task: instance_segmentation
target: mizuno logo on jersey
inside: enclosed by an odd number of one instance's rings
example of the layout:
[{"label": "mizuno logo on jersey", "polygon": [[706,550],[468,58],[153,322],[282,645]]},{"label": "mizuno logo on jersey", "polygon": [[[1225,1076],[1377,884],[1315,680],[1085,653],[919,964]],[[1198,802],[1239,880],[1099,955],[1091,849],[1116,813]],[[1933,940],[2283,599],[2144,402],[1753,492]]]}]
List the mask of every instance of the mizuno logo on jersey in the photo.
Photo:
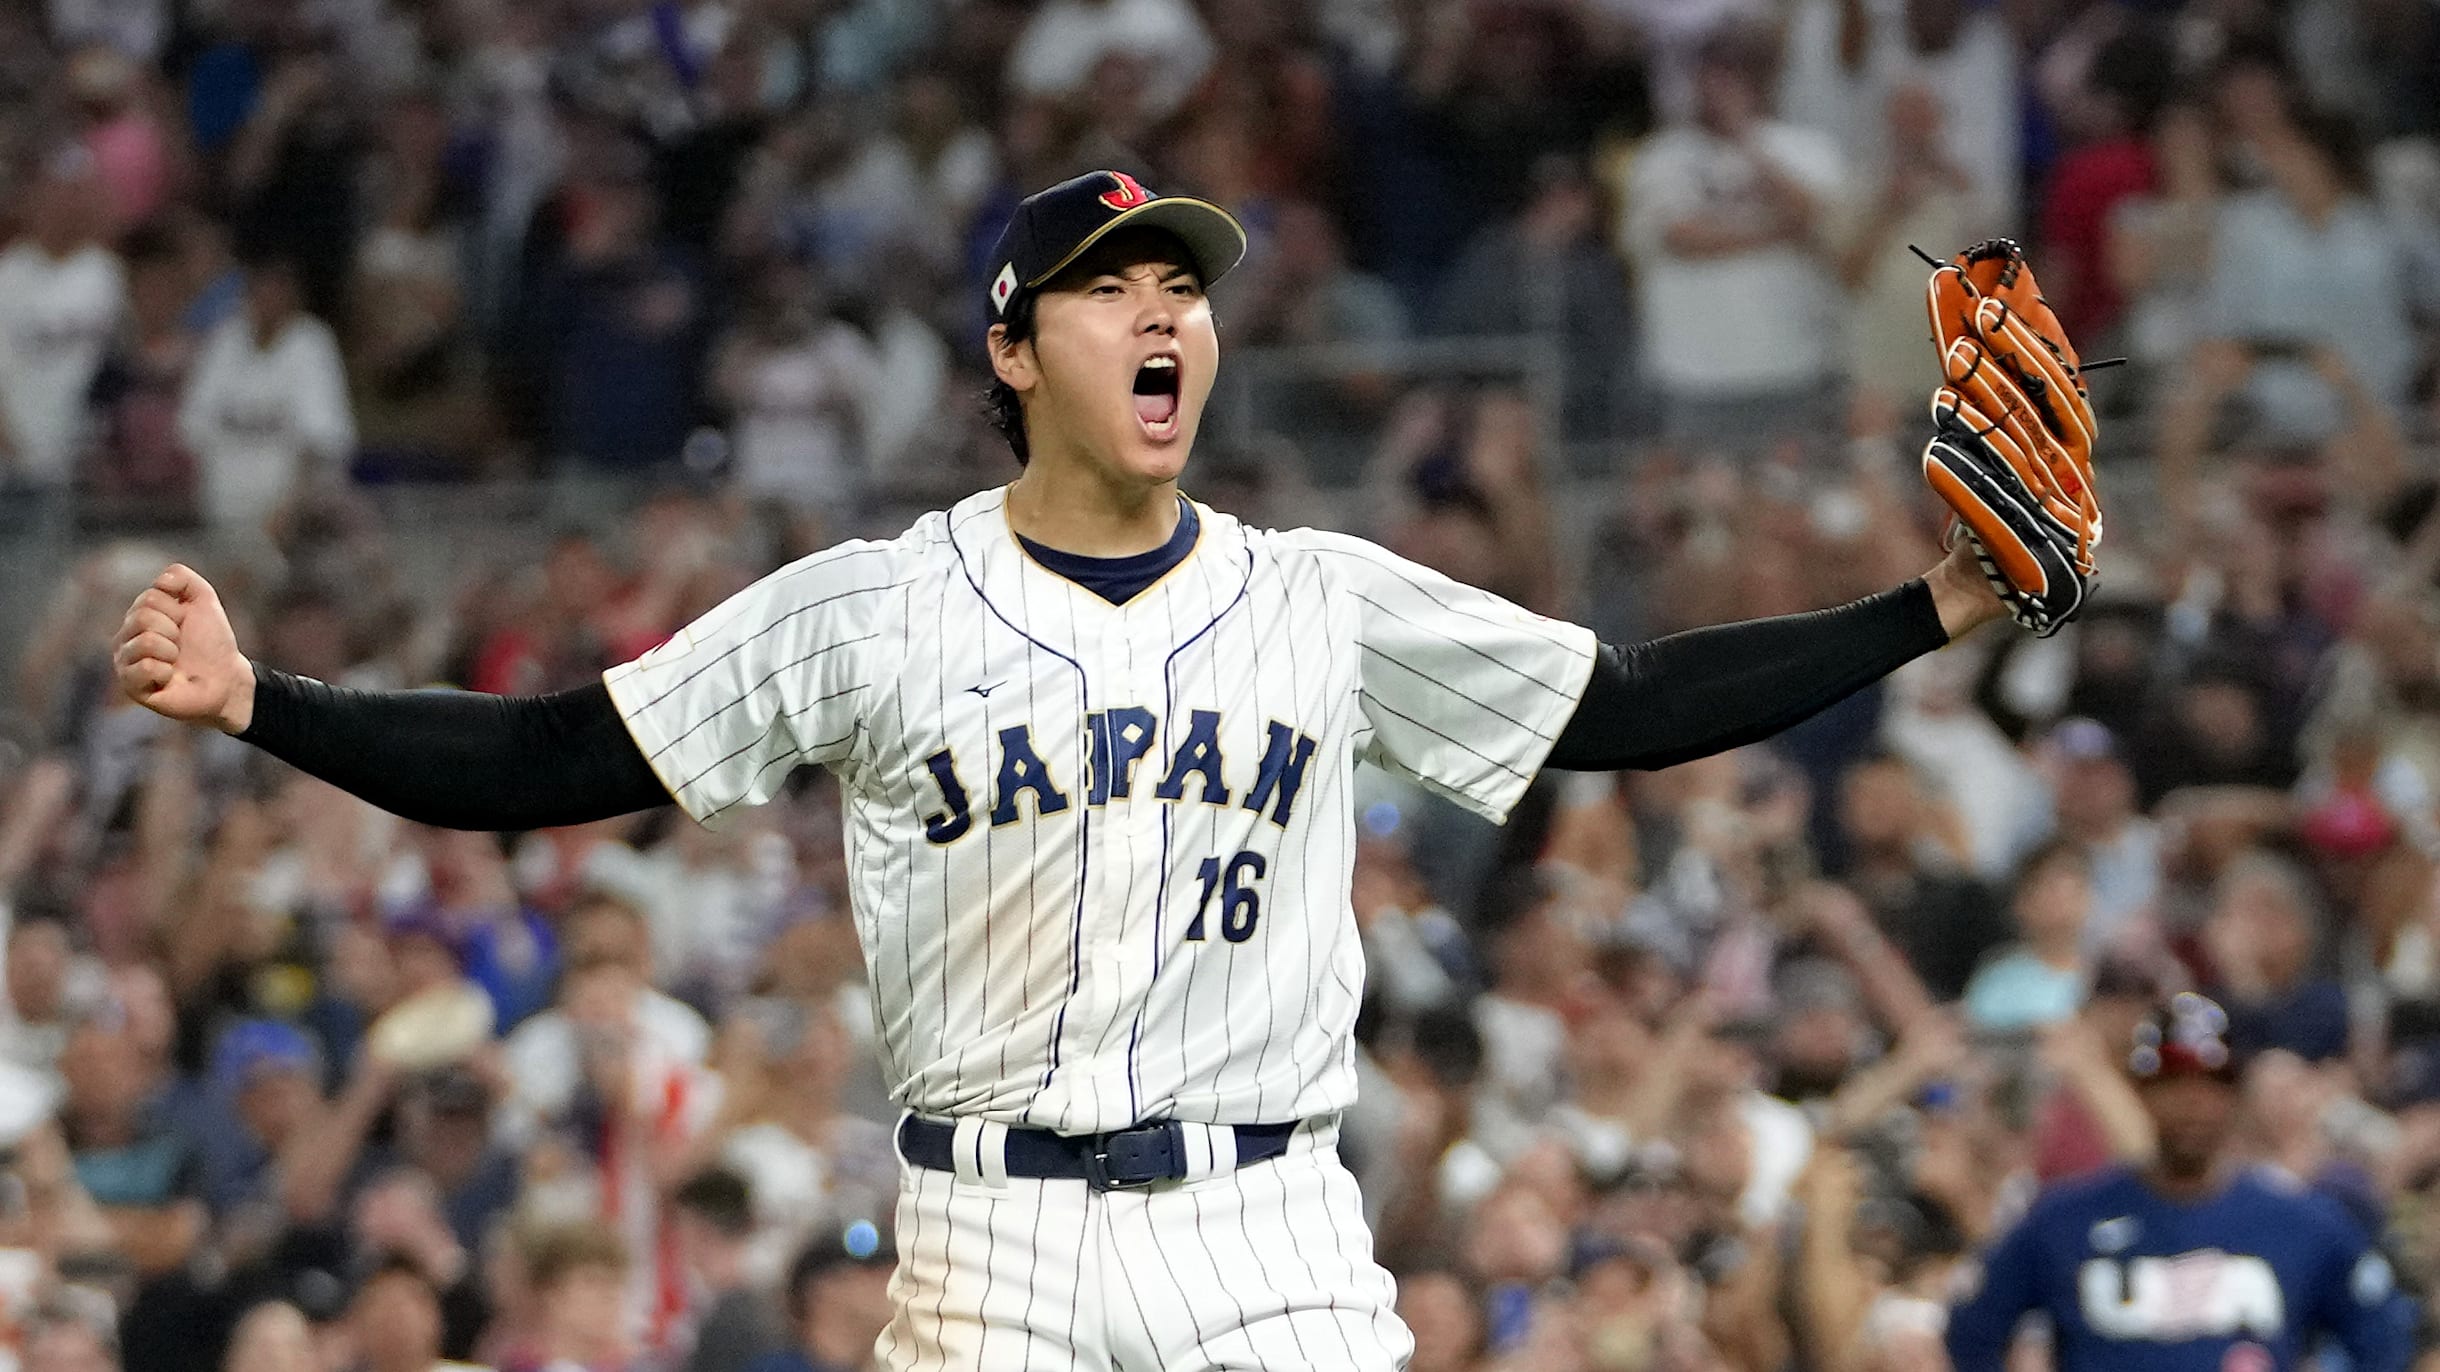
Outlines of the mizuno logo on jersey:
[{"label": "mizuno logo on jersey", "polygon": [[[1134,799],[1148,782],[1150,798],[1167,803],[1197,802],[1267,813],[1272,822],[1285,828],[1317,744],[1311,736],[1276,720],[1267,723],[1262,754],[1241,792],[1230,785],[1222,744],[1224,725],[1220,712],[1196,709],[1170,741],[1165,758],[1153,756],[1161,731],[1160,717],[1145,707],[1131,706],[1090,713],[1083,720],[1088,756],[1087,776],[1069,781],[1056,777],[1035,742],[1031,725],[1018,724],[997,731],[988,820],[993,828],[1016,823],[1029,805],[1036,817],[1060,813],[1078,801],[1093,807]],[[942,806],[925,817],[925,834],[934,845],[954,843],[973,831],[975,799],[952,751],[944,747],[924,760]],[[1149,758],[1159,770],[1157,779],[1141,767]],[[1081,781],[1081,796],[1068,782]]]},{"label": "mizuno logo on jersey", "polygon": [[2106,1338],[2169,1343],[2201,1338],[2227,1338],[2245,1331],[2264,1339],[2275,1338],[2285,1325],[2284,1299],[2272,1266],[2259,1257],[2206,1249],[2170,1257],[2145,1256],[2121,1261],[2099,1258],[2086,1261],[2079,1270],[2079,1299],[2084,1316],[2095,1332]]}]

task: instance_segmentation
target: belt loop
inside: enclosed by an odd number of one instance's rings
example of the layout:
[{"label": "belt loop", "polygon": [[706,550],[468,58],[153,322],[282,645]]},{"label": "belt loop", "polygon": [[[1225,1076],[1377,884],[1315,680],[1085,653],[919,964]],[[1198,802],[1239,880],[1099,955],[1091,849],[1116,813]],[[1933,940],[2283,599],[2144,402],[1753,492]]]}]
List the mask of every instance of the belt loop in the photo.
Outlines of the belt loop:
[{"label": "belt loop", "polygon": [[982,1185],[995,1190],[1008,1188],[1010,1179],[1006,1146],[1010,1127],[1003,1122],[983,1120],[977,1132],[976,1148]]},{"label": "belt loop", "polygon": [[1181,1122],[1185,1157],[1185,1181],[1199,1181],[1233,1172],[1238,1164],[1234,1127],[1229,1125]]},{"label": "belt loop", "polygon": [[[981,1150],[982,1135],[986,1121],[976,1116],[965,1116],[955,1120],[952,1147],[952,1159],[956,1180],[971,1185],[985,1184]],[[999,1160],[1003,1177],[1005,1173],[1004,1154]]]}]

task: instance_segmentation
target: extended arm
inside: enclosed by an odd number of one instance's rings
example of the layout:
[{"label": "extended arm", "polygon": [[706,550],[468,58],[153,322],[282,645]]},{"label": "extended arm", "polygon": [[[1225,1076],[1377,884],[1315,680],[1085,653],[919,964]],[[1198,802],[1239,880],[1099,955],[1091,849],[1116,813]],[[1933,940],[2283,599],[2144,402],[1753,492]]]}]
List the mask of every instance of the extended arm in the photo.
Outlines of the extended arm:
[{"label": "extended arm", "polygon": [[627,730],[604,684],[545,697],[504,697],[453,691],[366,692],[339,688],[252,663],[238,651],[229,619],[212,586],[189,568],[173,564],[132,605],[118,632],[113,666],[127,696],[169,718],[219,728],[308,773],[406,819],[444,828],[509,831],[577,824],[665,804],[671,799]]},{"label": "extended arm", "polygon": [[671,803],[669,796],[627,731],[605,687],[599,683],[544,697],[510,697],[446,690],[367,692],[341,688],[256,665],[252,721],[238,737],[306,772],[404,818],[443,828],[510,831],[579,824]]},{"label": "extended arm", "polygon": [[1660,769],[1758,741],[1799,723],[1997,613],[1998,603],[1976,573],[1962,579],[1954,556],[1924,579],[1834,609],[1709,627],[1629,646],[1604,646],[1573,716],[1553,748],[1546,765],[1569,770]]}]

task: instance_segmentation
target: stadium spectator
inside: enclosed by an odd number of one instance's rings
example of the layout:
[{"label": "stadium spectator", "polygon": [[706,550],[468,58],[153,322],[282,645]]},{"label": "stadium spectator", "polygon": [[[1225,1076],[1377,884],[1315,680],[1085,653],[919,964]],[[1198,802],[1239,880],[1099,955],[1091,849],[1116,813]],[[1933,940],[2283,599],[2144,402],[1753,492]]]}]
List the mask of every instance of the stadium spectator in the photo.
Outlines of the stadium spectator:
[{"label": "stadium spectator", "polygon": [[105,1323],[89,1312],[57,1307],[38,1310],[27,1324],[21,1340],[23,1372],[121,1372],[118,1351]]},{"label": "stadium spectator", "polygon": [[1939,96],[1926,83],[1911,82],[1895,85],[1887,95],[1881,157],[1869,173],[1873,190],[1848,198],[1832,231],[1839,277],[1849,293],[1845,357],[1850,381],[1892,404],[1908,398],[1924,384],[1922,270],[1905,244],[1972,242],[1990,236],[2008,221],[1962,168],[1968,163],[1950,137]]},{"label": "stadium spectator", "polygon": [[0,1000],[0,1057],[18,1067],[52,1077],[76,1016],[100,993],[100,969],[75,953],[70,926],[60,919],[31,918],[19,913],[8,926],[5,949],[5,998]]},{"label": "stadium spectator", "polygon": [[851,526],[869,474],[864,442],[870,410],[885,388],[882,360],[869,338],[832,312],[816,277],[800,265],[782,263],[766,269],[738,327],[722,344],[712,366],[713,383],[732,418],[733,469],[740,492],[753,499],[778,503],[813,521],[816,530],[837,531]]},{"label": "stadium spectator", "polygon": [[83,148],[89,154],[107,200],[110,237],[115,240],[157,216],[171,200],[181,154],[173,133],[155,113],[160,98],[151,76],[127,53],[99,41],[71,50],[64,75],[67,93],[73,102]]},{"label": "stadium spectator", "polygon": [[748,1241],[755,1228],[754,1208],[747,1180],[735,1173],[717,1167],[698,1173],[679,1185],[672,1196],[678,1241],[690,1286],[687,1372],[741,1372],[785,1345],[786,1337],[781,1308],[755,1287],[746,1266]]},{"label": "stadium spectator", "polygon": [[571,1368],[589,1372],[631,1372],[639,1366],[635,1311],[626,1299],[630,1272],[629,1254],[612,1230],[599,1223],[577,1223],[540,1233],[533,1240],[526,1258],[528,1276],[539,1306],[540,1324],[535,1347],[501,1360],[501,1372],[563,1372]]},{"label": "stadium spectator", "polygon": [[[1641,351],[1663,405],[1662,432],[1673,441],[1748,447],[1810,428],[1822,415],[1823,393],[1837,366],[1829,340],[1830,307],[1818,245],[1844,171],[1835,145],[1813,130],[1774,121],[1766,101],[1765,53],[1756,37],[1731,31],[1706,44],[1696,71],[1697,104],[1693,117],[1658,134],[1639,154],[1630,175],[1621,237],[1638,274]],[[1741,341],[1764,332],[1784,337],[1785,346],[1749,350]]]},{"label": "stadium spectator", "polygon": [[2250,53],[2239,53],[2220,71],[2215,101],[2236,158],[2249,181],[2221,204],[2206,240],[2209,265],[2202,303],[2207,336],[2234,344],[2260,360],[2245,394],[2258,424],[2281,436],[2310,441],[2339,424],[2338,404],[2326,385],[2305,366],[2302,354],[2313,345],[2333,346],[2384,405],[2403,406],[2415,365],[2406,250],[2368,196],[2361,135],[2337,116],[2303,108],[2280,68]]},{"label": "stadium spectator", "polygon": [[297,266],[289,259],[257,254],[245,263],[245,308],[212,330],[186,380],[178,415],[179,435],[198,463],[202,514],[215,529],[255,534],[325,482],[353,454],[357,435],[340,351],[328,323],[305,312]]},{"label": "stadium spectator", "polygon": [[143,1274],[158,1274],[184,1265],[202,1239],[207,1217],[201,1197],[202,1170],[196,1142],[184,1129],[155,1110],[152,1102],[162,1083],[157,1069],[147,1063],[131,1031],[105,1022],[89,1021],[71,1034],[59,1062],[67,1090],[59,1113],[77,1187],[92,1201],[117,1249]]},{"label": "stadium spectator", "polygon": [[1081,94],[1088,85],[1111,82],[1113,67],[1132,72],[1124,84],[1143,105],[1140,116],[1155,119],[1173,112],[1203,76],[1214,57],[1212,38],[1194,8],[1183,0],[1054,0],[1035,11],[1009,52],[1006,78],[1011,91],[1029,97],[1064,98]]},{"label": "stadium spectator", "polygon": [[604,471],[633,473],[674,466],[698,420],[703,369],[714,322],[710,285],[696,259],[661,232],[659,206],[638,151],[614,148],[602,164],[581,167],[562,204],[564,242],[520,306],[526,319],[518,347],[542,369],[546,393],[543,436],[554,459]]},{"label": "stadium spectator", "polygon": [[786,1279],[787,1307],[795,1337],[795,1348],[773,1352],[751,1366],[748,1372],[860,1372],[874,1365],[874,1348],[892,1316],[887,1293],[888,1275],[895,1260],[895,1249],[871,1222],[859,1220],[844,1225],[836,1235],[825,1235],[808,1244],[790,1268]]},{"label": "stadium spectator", "polygon": [[2312,899],[2302,874],[2283,860],[2262,854],[2241,859],[2221,875],[2203,936],[2215,975],[2212,994],[2226,1007],[2231,1046],[2244,1056],[2281,1048],[2313,1063],[2342,1058],[2348,1050],[2352,1023],[2343,986],[2316,970],[2321,958]]},{"label": "stadium spectator", "polygon": [[1845,855],[1843,865],[1832,870],[1866,902],[1876,923],[1935,997],[1946,1002],[1961,996],[1980,959],[2006,940],[2006,926],[1992,895],[1960,869],[1955,843],[1939,835],[1939,818],[1929,807],[1909,766],[1892,756],[1858,763],[1841,778],[1838,812]]},{"label": "stadium spectator", "polygon": [[230,1337],[223,1367],[228,1372],[321,1372],[321,1361],[313,1330],[304,1314],[294,1305],[281,1299],[258,1303],[240,1317]]},{"label": "stadium spectator", "polygon": [[361,432],[360,469],[380,476],[440,478],[469,475],[494,435],[471,336],[459,266],[466,252],[463,235],[474,192],[450,163],[452,131],[447,110],[435,94],[410,92],[392,100],[380,127],[377,151],[367,165],[368,178],[377,189],[372,222],[350,265],[352,310],[346,335],[346,361]]},{"label": "stadium spectator", "polygon": [[201,339],[187,317],[193,294],[187,261],[170,235],[149,227],[126,239],[128,324],[105,355],[89,390],[95,433],[85,475],[95,509],[86,521],[95,526],[127,530],[189,526],[197,516],[196,463],[176,420],[186,377],[198,354]]},{"label": "stadium spectator", "polygon": [[833,1003],[800,1000],[760,1003],[746,1008],[776,1012],[743,1016],[724,1029],[725,1045],[737,1045],[719,1056],[723,1092],[719,1115],[702,1131],[703,1146],[716,1152],[719,1163],[748,1181],[755,1227],[744,1260],[759,1282],[771,1286],[811,1236],[851,1217],[883,1213],[893,1204],[896,1185],[896,1147],[885,1126],[844,1107],[856,1046]]},{"label": "stadium spectator", "polygon": [[2090,980],[2085,937],[2092,901],[2091,868],[2082,851],[2063,839],[2038,849],[2020,864],[2012,900],[2014,920],[2022,942],[1999,952],[1976,971],[1964,994],[1965,1015],[1976,1028],[2003,1032],[2042,1028],[2070,1020],[2079,1009]]},{"label": "stadium spectator", "polygon": [[56,492],[71,484],[86,436],[86,396],[128,309],[126,267],[104,239],[106,207],[90,154],[74,148],[53,152],[29,179],[22,213],[26,230],[0,256],[0,437],[5,437],[6,471],[11,484]]},{"label": "stadium spectator", "polygon": [[1632,317],[1633,305],[1619,260],[1601,235],[1601,198],[1586,169],[1571,157],[1551,154],[1537,162],[1527,201],[1511,216],[1478,233],[1453,264],[1430,309],[1429,324],[1433,333],[1461,337],[1539,335],[1557,341],[1564,378],[1561,403],[1566,433],[1572,437],[1610,432],[1628,412],[1635,332],[1621,324]]},{"label": "stadium spectator", "polygon": [[2041,233],[2046,249],[2043,277],[2045,294],[2074,338],[2093,338],[2101,347],[2115,347],[2126,305],[2122,284],[2110,272],[2111,225],[2126,205],[2155,191],[2160,174],[2152,138],[2174,82],[2174,67],[2166,44],[2152,31],[2137,27],[2114,38],[2097,52],[2072,105],[2059,112],[2071,143],[2050,169],[2042,190]]},{"label": "stadium spectator", "polygon": [[2142,946],[2159,941],[2155,919],[2163,887],[2163,841],[2158,824],[2137,809],[2135,784],[2109,728],[2095,721],[2079,718],[2062,721],[2044,740],[2056,770],[2052,785],[2060,836],[2079,846],[2089,868],[2091,908],[2082,939],[2088,954],[2114,947]]},{"label": "stadium spectator", "polygon": [[355,1351],[355,1372],[454,1372],[468,1365],[441,1359],[443,1322],[440,1298],[423,1269],[410,1260],[395,1258],[384,1261],[358,1284],[348,1306],[347,1329]]}]

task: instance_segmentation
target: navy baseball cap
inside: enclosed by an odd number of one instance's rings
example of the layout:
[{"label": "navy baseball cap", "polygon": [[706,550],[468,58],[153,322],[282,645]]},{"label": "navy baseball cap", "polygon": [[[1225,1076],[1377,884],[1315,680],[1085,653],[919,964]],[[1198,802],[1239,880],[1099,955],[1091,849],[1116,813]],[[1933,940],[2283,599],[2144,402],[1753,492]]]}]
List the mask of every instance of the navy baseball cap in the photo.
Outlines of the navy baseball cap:
[{"label": "navy baseball cap", "polygon": [[1084,174],[1036,193],[1021,202],[993,248],[989,298],[993,320],[1003,319],[1020,296],[1040,288],[1108,234],[1129,225],[1158,228],[1183,241],[1206,288],[1243,260],[1247,245],[1246,232],[1236,219],[1220,206],[1193,197],[1157,195],[1125,172],[1103,170]]}]

